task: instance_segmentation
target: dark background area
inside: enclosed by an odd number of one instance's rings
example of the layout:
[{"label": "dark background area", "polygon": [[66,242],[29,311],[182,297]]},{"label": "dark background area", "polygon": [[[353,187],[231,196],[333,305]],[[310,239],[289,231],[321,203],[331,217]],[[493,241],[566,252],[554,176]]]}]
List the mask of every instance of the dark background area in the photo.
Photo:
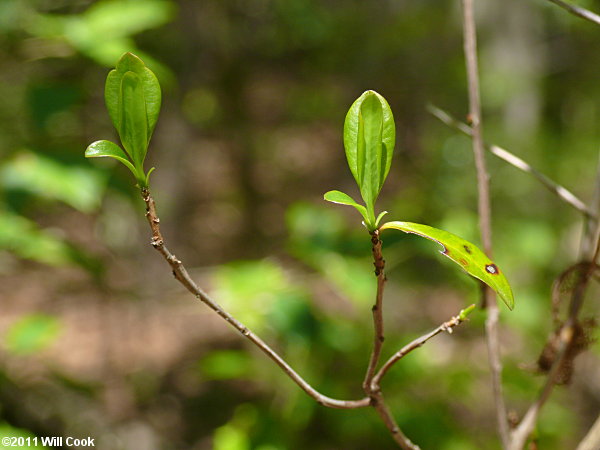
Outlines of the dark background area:
[{"label": "dark background area", "polygon": [[[124,51],[136,53],[157,75],[163,88],[163,106],[145,166],[157,168],[150,179],[168,246],[191,270],[193,276],[223,305],[275,347],[312,384],[327,395],[358,399],[372,339],[371,307],[375,290],[369,237],[354,210],[322,201],[323,193],[334,188],[359,196],[342,151],[342,125],[348,107],[366,89],[375,89],[389,101],[397,123],[397,145],[391,171],[377,205],[393,220],[415,221],[446,229],[478,244],[476,179],[469,139],[442,124],[425,110],[432,103],[466,121],[467,101],[459,2],[446,0],[336,0],[119,1],[2,0],[0,12],[0,435],[94,437],[100,449],[395,449],[373,410],[325,410],[302,392],[265,357],[174,282],[167,264],[152,250],[143,205],[129,172],[113,161],[83,159],[86,146],[97,139],[117,139],[103,102],[104,78]],[[597,168],[600,113],[600,29],[542,0],[476,2],[485,139],[505,147],[590,203]],[[517,306],[512,313],[500,306],[505,388],[509,409],[521,415],[543,382],[534,365],[552,326],[550,291],[553,279],[578,260],[583,217],[529,176],[488,154],[492,193],[495,258],[513,286]],[[479,308],[451,335],[440,335],[397,365],[382,385],[402,430],[426,450],[498,449],[483,328],[484,314]],[[479,300],[478,284],[439,255],[434,243],[391,232],[383,238],[389,281],[386,296],[386,356]],[[537,434],[540,449],[573,449],[598,414],[600,403],[599,347],[595,343],[577,361],[572,384],[558,388],[541,416]],[[598,316],[598,288],[590,289],[583,317]],[[576,2],[600,12],[600,1]]]}]

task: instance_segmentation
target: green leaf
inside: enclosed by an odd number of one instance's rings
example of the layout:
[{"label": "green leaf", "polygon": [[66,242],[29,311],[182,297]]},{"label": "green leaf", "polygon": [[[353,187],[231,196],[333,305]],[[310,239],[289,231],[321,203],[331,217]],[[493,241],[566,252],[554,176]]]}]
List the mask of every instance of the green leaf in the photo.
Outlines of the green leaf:
[{"label": "green leaf", "polygon": [[105,87],[105,102],[112,121],[119,134],[121,134],[122,119],[121,116],[121,104],[122,100],[121,93],[122,80],[127,72],[132,72],[140,77],[145,103],[147,126],[147,140],[149,141],[156,125],[161,105],[161,91],[159,82],[153,72],[147,68],[141,59],[131,53],[125,53],[118,62],[115,69],[108,74]]},{"label": "green leaf", "polygon": [[247,352],[236,350],[217,350],[210,353],[202,359],[198,365],[203,378],[211,380],[220,380],[241,378],[247,376],[252,373],[252,359]]},{"label": "green leaf", "polygon": [[118,160],[122,163],[137,177],[138,175],[134,167],[123,150],[113,142],[105,140],[99,140],[89,145],[85,152],[85,157],[89,158],[100,157],[110,157]]},{"label": "green leaf", "polygon": [[388,211],[382,211],[378,216],[375,222],[375,227],[378,227],[381,220],[387,213],[388,215]]},{"label": "green leaf", "polygon": [[10,326],[6,334],[6,339],[5,343],[8,350],[15,354],[30,354],[44,349],[54,342],[61,330],[61,325],[57,318],[43,314],[32,314],[22,318]]},{"label": "green leaf", "polygon": [[386,223],[380,227],[381,231],[388,229],[394,229],[409,233],[415,234],[438,243],[445,249],[441,253],[461,266],[468,273],[484,282],[498,293],[509,309],[513,310],[514,304],[514,297],[510,286],[506,278],[497,265],[490,260],[480,249],[471,243],[449,232],[421,224],[395,221]]},{"label": "green leaf", "polygon": [[386,100],[379,94],[374,91],[366,91],[351,106],[346,116],[344,127],[344,146],[349,167],[359,187],[361,194],[373,223],[375,222],[374,213],[374,204],[377,198],[390,169],[395,142],[395,126],[392,112]]},{"label": "green leaf", "polygon": [[136,169],[143,172],[143,163],[146,155],[148,144],[148,127],[144,93],[140,77],[133,72],[127,72],[123,77],[121,83],[120,126],[120,137],[125,149],[130,156]]},{"label": "green leaf", "polygon": [[368,220],[367,211],[365,207],[357,203],[353,198],[346,194],[340,191],[336,190],[332,190],[324,194],[324,198],[325,200],[333,203],[345,205],[352,206],[357,209],[367,223]]},{"label": "green leaf", "polygon": [[69,164],[50,158],[29,150],[21,150],[9,158],[4,158],[4,162],[0,167],[0,190],[24,192],[52,201],[61,201],[85,213],[90,213],[100,208],[101,194],[106,184],[106,175],[91,167]]},{"label": "green leaf", "polygon": [[21,258],[34,260],[46,264],[54,266],[61,266],[75,263],[71,246],[64,239],[59,236],[53,235],[50,230],[43,229],[36,223],[24,217],[0,208],[0,250],[6,250],[13,253]]}]

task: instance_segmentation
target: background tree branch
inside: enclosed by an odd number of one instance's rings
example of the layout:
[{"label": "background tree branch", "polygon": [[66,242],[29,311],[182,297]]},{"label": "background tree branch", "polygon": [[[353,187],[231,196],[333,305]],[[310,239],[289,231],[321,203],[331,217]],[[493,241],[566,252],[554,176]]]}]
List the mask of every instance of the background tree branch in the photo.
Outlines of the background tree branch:
[{"label": "background tree branch", "polygon": [[[464,47],[468,85],[469,107],[469,118],[472,125],[472,143],[477,173],[478,203],[478,212],[481,237],[485,253],[492,259],[492,249],[491,210],[489,190],[489,177],[486,166],[482,130],[481,109],[478,68],[476,28],[474,14],[473,0],[462,0]],[[486,327],[486,337],[497,421],[499,434],[504,447],[508,447],[509,439],[509,434],[506,408],[503,396],[501,375],[502,371],[498,326],[499,311],[495,294],[489,287],[482,285],[487,312]]]},{"label": "background tree branch", "polygon": [[572,14],[578,17],[582,18],[598,25],[600,25],[600,16],[586,9],[579,6],[570,4],[562,0],[547,0],[557,5]]},{"label": "background tree branch", "polygon": [[[533,167],[521,158],[503,148],[493,144],[485,144],[485,148],[491,153],[516,168],[530,174],[542,184],[546,188],[560,199],[574,208],[583,214],[593,219],[597,217],[597,213],[593,212],[585,203],[569,190],[554,181]],[[433,105],[428,105],[428,111],[445,124],[471,137],[473,136],[473,131],[471,127],[465,123],[460,121],[453,117],[447,112]]]}]

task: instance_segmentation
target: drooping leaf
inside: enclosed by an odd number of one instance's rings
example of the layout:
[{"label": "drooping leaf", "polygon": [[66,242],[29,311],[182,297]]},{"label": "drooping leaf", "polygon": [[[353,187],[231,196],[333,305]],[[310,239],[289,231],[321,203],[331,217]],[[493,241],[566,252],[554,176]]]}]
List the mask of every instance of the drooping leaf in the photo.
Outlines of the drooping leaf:
[{"label": "drooping leaf", "polygon": [[466,272],[482,281],[496,291],[511,311],[514,306],[514,299],[512,290],[506,278],[497,265],[493,262],[477,247],[473,244],[449,232],[421,224],[395,221],[383,224],[380,228],[381,231],[388,229],[394,229],[409,233],[415,234],[438,243],[444,248],[441,253],[460,265]]},{"label": "drooping leaf", "polygon": [[148,127],[144,93],[140,77],[133,72],[128,72],[122,77],[121,86],[120,123],[121,121],[120,136],[121,140],[126,150],[130,156],[136,169],[143,171],[142,167],[146,154],[148,143],[147,133]]},{"label": "drooping leaf", "polygon": [[375,91],[366,91],[351,106],[346,117],[344,127],[344,146],[349,167],[359,187],[362,197],[370,214],[374,208],[374,204],[390,169],[395,142],[395,126],[391,109],[385,99]]},{"label": "drooping leaf", "polygon": [[118,62],[115,69],[108,74],[105,87],[105,101],[109,114],[114,125],[118,132],[121,133],[122,120],[120,115],[121,107],[121,88],[123,78],[127,72],[132,72],[139,76],[144,94],[147,124],[147,140],[149,141],[156,125],[161,105],[161,91],[159,82],[153,72],[147,68],[141,59],[131,53],[125,53]]},{"label": "drooping leaf", "polygon": [[336,190],[332,190],[324,194],[324,198],[325,200],[333,203],[351,206],[355,207],[367,222],[368,219],[367,216],[367,212],[366,208],[362,205],[358,204],[353,198],[346,194],[340,191]]}]

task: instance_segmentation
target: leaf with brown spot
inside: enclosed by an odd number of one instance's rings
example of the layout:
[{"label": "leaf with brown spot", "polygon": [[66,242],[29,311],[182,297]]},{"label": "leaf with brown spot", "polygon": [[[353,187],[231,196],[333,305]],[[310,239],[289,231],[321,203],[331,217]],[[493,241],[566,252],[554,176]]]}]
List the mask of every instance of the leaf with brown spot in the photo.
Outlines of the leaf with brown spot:
[{"label": "leaf with brown spot", "polygon": [[406,222],[395,221],[383,224],[380,228],[380,232],[386,229],[394,229],[409,233],[415,234],[438,243],[445,249],[441,253],[460,265],[466,272],[482,281],[496,291],[511,311],[514,306],[514,297],[510,286],[505,276],[495,263],[494,263],[477,247],[473,244],[449,232],[421,224]]}]

